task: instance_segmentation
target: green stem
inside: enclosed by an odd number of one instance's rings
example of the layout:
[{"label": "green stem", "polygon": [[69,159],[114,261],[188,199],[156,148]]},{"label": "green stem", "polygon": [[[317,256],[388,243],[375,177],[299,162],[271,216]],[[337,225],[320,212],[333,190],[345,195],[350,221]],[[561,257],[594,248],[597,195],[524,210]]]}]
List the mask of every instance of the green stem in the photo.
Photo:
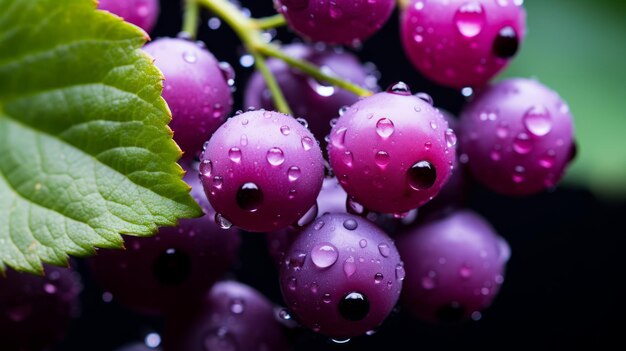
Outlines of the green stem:
[{"label": "green stem", "polygon": [[257,51],[258,43],[263,43],[261,33],[258,29],[255,21],[243,15],[241,11],[234,5],[226,0],[196,0],[198,4],[204,6],[227,23],[236,33],[246,48],[254,58],[256,67],[262,75],[271,93],[274,104],[279,111],[286,114],[292,115],[291,110],[274,76],[266,65],[265,58]]},{"label": "green stem", "polygon": [[183,19],[183,24],[182,31],[188,34],[191,39],[195,39],[197,36],[198,27],[199,23],[199,8],[198,3],[194,0],[186,0],[185,5]]},{"label": "green stem", "polygon": [[373,92],[367,89],[336,76],[327,74],[321,71],[320,68],[308,62],[291,57],[272,44],[265,44],[258,47],[259,51],[268,56],[279,58],[291,66],[318,80],[323,81],[353,93],[356,95],[363,97],[369,96],[373,94]]},{"label": "green stem", "polygon": [[265,30],[280,27],[286,25],[286,21],[283,15],[281,14],[277,14],[272,16],[256,19],[255,22],[258,28],[262,30]]}]

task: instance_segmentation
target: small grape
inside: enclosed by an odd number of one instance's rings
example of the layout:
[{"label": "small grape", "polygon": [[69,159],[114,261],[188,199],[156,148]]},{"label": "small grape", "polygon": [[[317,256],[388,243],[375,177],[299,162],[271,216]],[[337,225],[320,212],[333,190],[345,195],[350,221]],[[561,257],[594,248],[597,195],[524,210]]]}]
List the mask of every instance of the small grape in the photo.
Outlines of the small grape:
[{"label": "small grape", "polygon": [[137,25],[147,32],[150,33],[154,27],[158,18],[160,10],[159,0],[99,0],[98,4],[98,8],[115,14],[123,18],[128,22]]},{"label": "small grape", "polygon": [[182,39],[172,38],[160,38],[146,45],[143,50],[154,57],[156,66],[162,71],[165,79],[164,84],[163,97],[168,104],[172,114],[171,128],[174,132],[174,139],[184,152],[184,157],[191,159],[199,154],[205,142],[209,137],[222,123],[231,110],[232,106],[232,95],[228,80],[232,71],[227,65],[218,63],[214,56],[209,51],[193,42]]},{"label": "small grape", "polygon": [[214,285],[210,292],[205,295],[201,305],[197,306],[191,314],[180,314],[172,316],[166,327],[165,347],[169,350],[200,351],[247,350],[265,350],[278,351],[289,350],[288,342],[280,324],[277,322],[274,307],[263,295],[251,287],[234,281],[224,281]]},{"label": "small grape", "polygon": [[379,30],[388,20],[395,6],[395,0],[360,1],[356,0],[336,0],[332,1],[320,0],[273,0],[278,12],[284,15],[290,27],[307,39],[314,41],[319,41],[334,44],[344,44],[353,45],[366,39]]},{"label": "small grape", "polygon": [[[90,267],[96,281],[118,301],[132,309],[141,313],[154,315],[167,313],[198,301],[203,293],[229,269],[236,260],[240,243],[240,239],[236,231],[220,229],[208,214],[202,217],[193,219],[181,219],[177,227],[161,227],[155,237],[143,238],[126,236],[125,241],[126,250],[98,250],[98,254],[90,260]],[[189,168],[185,178],[192,186],[192,193],[206,213],[211,213],[208,202],[203,194],[198,180],[198,172]]]},{"label": "small grape", "polygon": [[324,165],[321,151],[313,135],[294,118],[280,113],[258,110],[240,114],[229,119],[215,132],[207,144],[200,166],[201,180],[208,198],[212,205],[218,213],[216,217],[248,231],[265,232],[285,228],[298,220],[315,205],[315,200],[321,188],[324,175]]},{"label": "small grape", "polygon": [[[267,61],[267,65],[274,74],[288,103],[296,116],[305,118],[311,131],[320,142],[324,151],[326,145],[325,138],[330,133],[332,119],[338,117],[338,111],[344,106],[350,105],[358,100],[358,96],[350,92],[317,80],[295,70],[281,60],[272,58]],[[367,71],[354,55],[346,51],[339,51],[328,49],[321,49],[316,46],[309,46],[302,44],[293,44],[283,47],[284,52],[290,56],[308,61],[317,66],[325,73],[340,77],[358,85],[376,90],[376,78]],[[275,109],[271,95],[261,74],[257,71],[252,75],[246,87],[244,101],[244,106],[250,106],[271,110]]]},{"label": "small grape", "polygon": [[79,302],[78,298],[82,288],[78,274],[71,269],[54,267],[45,265],[45,276],[41,277],[26,273],[19,273],[10,269],[5,272],[6,276],[0,278],[0,333],[2,337],[0,341],[3,350],[13,350],[36,351],[41,350],[53,343],[62,340],[72,319],[79,314]]},{"label": "small grape", "polygon": [[410,91],[404,83],[398,83],[389,88],[388,92],[379,93],[361,100],[353,105],[339,118],[330,135],[329,151],[330,163],[342,186],[352,198],[370,210],[389,213],[403,213],[423,205],[436,195],[449,177],[454,159],[456,138],[441,113],[430,104],[425,94],[411,95]]},{"label": "small grape", "polygon": [[363,218],[347,214],[328,214],[320,217],[305,229],[295,240],[286,253],[286,258],[280,269],[280,283],[283,296],[287,305],[299,322],[315,331],[327,336],[337,338],[347,338],[363,334],[381,324],[391,311],[399,297],[404,277],[404,269],[398,253],[391,239],[382,231],[373,224]]},{"label": "small grape", "polygon": [[458,211],[444,218],[423,225],[398,238],[398,248],[405,262],[406,277],[400,303],[416,317],[430,322],[455,322],[471,317],[489,306],[497,294],[504,279],[505,265],[510,255],[510,249],[505,240],[497,235],[492,227],[481,216],[469,211]]},{"label": "small grape", "polygon": [[517,78],[500,82],[490,86],[465,107],[461,114],[460,125],[461,146],[469,169],[477,180],[492,190],[502,194],[520,196],[534,194],[556,185],[563,175],[567,166],[575,155],[575,146],[573,136],[573,121],[568,106],[556,92],[534,80]]},{"label": "small grape", "polygon": [[526,28],[525,22],[526,14],[521,2],[513,1],[476,0],[469,1],[463,0],[440,1],[434,0],[413,0],[402,13],[400,26],[403,46],[408,58],[419,71],[427,77],[440,84],[456,88],[471,87],[479,87],[485,84],[508,64],[509,60],[515,55],[525,36]]}]

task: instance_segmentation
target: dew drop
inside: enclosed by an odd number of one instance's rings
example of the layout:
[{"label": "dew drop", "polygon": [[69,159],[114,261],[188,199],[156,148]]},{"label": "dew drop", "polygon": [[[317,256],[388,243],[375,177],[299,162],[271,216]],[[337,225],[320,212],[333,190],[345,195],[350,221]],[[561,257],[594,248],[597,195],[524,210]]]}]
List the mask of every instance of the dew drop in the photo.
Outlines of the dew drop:
[{"label": "dew drop", "polygon": [[251,182],[247,182],[242,185],[238,190],[236,194],[236,201],[238,206],[243,210],[251,212],[255,212],[259,209],[263,202],[264,196],[262,191],[255,183]]},{"label": "dew drop", "polygon": [[338,253],[336,247],[329,243],[322,243],[317,245],[312,249],[311,254],[311,258],[313,263],[319,268],[326,268],[331,266],[337,261],[338,257]]},{"label": "dew drop", "polygon": [[338,306],[340,314],[344,319],[351,321],[358,321],[364,319],[368,314],[370,309],[370,305],[368,299],[364,294],[357,292],[350,292],[340,301]]},{"label": "dew drop", "polygon": [[406,276],[406,272],[403,265],[402,264],[398,264],[397,266],[396,264],[395,272],[396,278],[398,281],[402,281],[404,280]]},{"label": "dew drop", "polygon": [[342,155],[342,160],[345,165],[349,167],[352,167],[353,163],[353,156],[351,152],[349,151],[345,151]]},{"label": "dew drop", "polygon": [[297,279],[294,277],[290,277],[288,280],[287,287],[288,285],[289,290],[294,291],[296,291],[297,287]]},{"label": "dew drop", "polygon": [[343,270],[346,277],[351,277],[356,271],[357,267],[355,262],[355,258],[352,256],[350,256],[344,261]]},{"label": "dew drop", "polygon": [[388,153],[385,151],[378,151],[375,156],[374,159],[375,159],[375,163],[382,169],[383,169],[388,165],[390,161],[390,157]]},{"label": "dew drop", "polygon": [[334,147],[340,148],[344,147],[345,139],[347,128],[343,127],[341,127],[332,134],[331,138],[331,142]]},{"label": "dew drop", "polygon": [[516,32],[512,26],[506,26],[501,29],[498,34],[493,43],[492,50],[495,56],[500,58],[507,59],[513,57],[517,52],[519,48],[519,40]]},{"label": "dew drop", "polygon": [[277,147],[273,147],[268,150],[268,151],[266,155],[266,158],[269,164],[273,166],[279,166],[284,163],[285,159],[283,151],[279,148]]},{"label": "dew drop", "polygon": [[320,230],[325,224],[325,222],[321,220],[317,222],[316,223],[314,227],[315,230]]},{"label": "dew drop", "polygon": [[240,145],[245,147],[246,146],[248,145],[248,139],[246,134],[242,134],[240,138]]},{"label": "dew drop", "polygon": [[232,227],[232,223],[228,220],[221,214],[220,213],[216,213],[215,216],[215,223],[222,229],[229,229]]},{"label": "dew drop", "polygon": [[345,220],[343,223],[344,228],[351,231],[357,229],[358,225],[358,223],[353,219],[347,219],[349,220]]},{"label": "dew drop", "polygon": [[407,172],[408,182],[410,187],[415,190],[424,190],[429,188],[433,186],[436,180],[436,170],[433,165],[429,162],[424,160],[415,163]]},{"label": "dew drop", "polygon": [[552,168],[555,162],[556,158],[556,154],[553,150],[549,150],[546,154],[539,158],[539,165],[544,168],[548,169]]},{"label": "dew drop", "polygon": [[204,177],[210,177],[212,174],[213,169],[211,160],[206,159],[202,161],[199,166],[199,173]]},{"label": "dew drop", "polygon": [[325,293],[324,295],[323,293],[322,301],[327,304],[331,302],[332,301],[331,296],[329,293]]},{"label": "dew drop", "polygon": [[428,94],[423,92],[418,92],[420,93],[415,94],[416,97],[426,102],[430,105],[432,106],[434,105],[434,101],[432,97]]},{"label": "dew drop", "polygon": [[409,87],[406,83],[402,82],[396,82],[388,87],[386,91],[389,93],[400,95],[411,95],[411,91]]},{"label": "dew drop", "polygon": [[189,52],[184,52],[183,54],[183,58],[185,62],[190,63],[192,64],[197,62],[198,59],[195,53]]},{"label": "dew drop", "polygon": [[311,138],[307,136],[306,136],[301,139],[301,143],[304,150],[307,151],[311,149],[312,149],[315,144],[315,141]]},{"label": "dew drop", "polygon": [[359,245],[362,249],[363,248],[367,247],[367,241],[366,239],[362,239],[359,241]]},{"label": "dew drop", "polygon": [[386,139],[392,135],[394,133],[395,129],[393,122],[390,119],[386,118],[382,118],[380,119],[379,119],[376,125],[376,131],[379,136],[384,139]]},{"label": "dew drop", "polygon": [[229,151],[229,157],[231,161],[236,163],[240,163],[242,155],[242,154],[241,150],[237,147],[231,147]]},{"label": "dew drop", "polygon": [[286,263],[287,264],[287,268],[290,269],[298,270],[302,268],[305,262],[307,255],[306,253],[297,250],[293,252],[293,253],[289,258]]},{"label": "dew drop", "polygon": [[389,257],[390,253],[390,248],[387,244],[383,243],[382,243],[378,245],[378,248],[381,255],[386,258],[387,257]]},{"label": "dew drop", "polygon": [[245,308],[245,304],[244,300],[235,298],[237,299],[232,299],[230,302],[230,311],[234,314],[241,314],[244,312]]},{"label": "dew drop", "polygon": [[523,118],[524,125],[529,132],[534,135],[539,137],[547,135],[551,131],[552,127],[552,123],[549,111],[545,106],[541,105],[537,105],[530,108],[525,114]]},{"label": "dew drop", "polygon": [[380,284],[384,278],[383,274],[379,272],[374,275],[374,280],[375,284]]},{"label": "dew drop", "polygon": [[432,143],[430,142],[425,142],[424,146],[425,148],[425,150],[430,150],[432,147]]},{"label": "dew drop", "polygon": [[447,146],[450,148],[454,147],[456,145],[457,141],[457,137],[455,133],[452,129],[448,128],[445,133],[445,137]]},{"label": "dew drop", "polygon": [[525,133],[520,133],[515,139],[513,143],[513,147],[514,151],[520,154],[527,154],[531,151],[533,147],[533,143],[529,136]]},{"label": "dew drop", "polygon": [[459,7],[454,16],[454,22],[459,32],[466,38],[472,38],[480,34],[485,24],[485,14],[482,5],[476,1],[472,1],[466,3]]},{"label": "dew drop", "polygon": [[290,126],[284,125],[280,127],[280,133],[286,136],[290,134],[291,132],[291,131],[289,127]]}]

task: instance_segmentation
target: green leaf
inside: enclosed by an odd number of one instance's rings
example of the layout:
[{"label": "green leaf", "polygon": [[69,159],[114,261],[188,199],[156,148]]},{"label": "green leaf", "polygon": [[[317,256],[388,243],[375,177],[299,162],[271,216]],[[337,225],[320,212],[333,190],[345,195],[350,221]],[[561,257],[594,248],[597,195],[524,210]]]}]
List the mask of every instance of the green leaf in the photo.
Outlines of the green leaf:
[{"label": "green leaf", "polygon": [[578,157],[568,172],[566,182],[587,187],[600,195],[617,199],[626,198],[626,110],[624,106],[626,94],[626,70],[624,66],[626,55],[626,22],[624,18],[626,11],[626,2],[610,0],[589,1],[585,0],[525,0],[528,16],[528,35],[519,55],[505,74],[509,76],[535,77],[558,92],[569,104],[575,120],[575,132],[578,145]]},{"label": "green leaf", "polygon": [[189,188],[181,179],[183,172],[176,162],[181,154],[167,125],[171,119],[168,107],[161,97],[162,76],[149,57],[139,49],[148,38],[144,32],[114,16],[97,10],[94,0],[0,0],[0,272],[9,266],[18,270],[42,273],[42,262],[66,265],[68,254],[82,256],[94,253],[94,247],[119,248],[123,243],[121,234],[148,236],[160,226],[176,225],[177,219],[198,216],[202,213],[189,194]]}]

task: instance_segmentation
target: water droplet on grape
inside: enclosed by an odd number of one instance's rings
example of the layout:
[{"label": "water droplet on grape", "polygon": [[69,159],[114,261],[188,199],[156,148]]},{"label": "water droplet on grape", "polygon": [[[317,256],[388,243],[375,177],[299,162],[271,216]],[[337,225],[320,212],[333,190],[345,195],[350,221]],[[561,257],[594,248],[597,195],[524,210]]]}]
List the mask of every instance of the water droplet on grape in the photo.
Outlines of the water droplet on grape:
[{"label": "water droplet on grape", "polygon": [[458,8],[454,16],[454,22],[459,32],[466,38],[472,38],[477,36],[482,30],[485,24],[485,14],[482,5],[476,1],[472,1],[464,4]]},{"label": "water droplet on grape", "polygon": [[447,146],[451,148],[455,146],[457,142],[457,137],[455,133],[452,129],[448,128],[445,133],[445,137]]},{"label": "water droplet on grape", "polygon": [[433,165],[429,162],[424,160],[416,162],[407,172],[408,182],[410,187],[415,190],[424,190],[429,188],[433,186],[436,180],[436,170]]},{"label": "water droplet on grape", "polygon": [[386,243],[382,243],[378,245],[378,248],[381,255],[386,258],[387,257],[389,257],[390,253],[390,249],[389,245],[385,244]]},{"label": "water droplet on grape", "polygon": [[380,284],[384,278],[383,274],[379,272],[374,275],[374,280],[375,284]]},{"label": "water droplet on grape", "polygon": [[368,299],[364,294],[357,292],[348,293],[340,302],[338,306],[340,314],[344,319],[352,321],[358,321],[364,319],[368,314],[370,309],[370,305]]},{"label": "water droplet on grape", "polygon": [[350,277],[355,273],[357,268],[354,257],[350,256],[344,261],[343,270],[346,277]]},{"label": "water droplet on grape", "polygon": [[406,276],[406,272],[403,265],[401,264],[397,264],[395,270],[396,279],[399,281],[403,281],[404,280]]},{"label": "water droplet on grape", "polygon": [[432,106],[434,105],[434,101],[432,97],[428,94],[423,92],[418,92],[420,93],[415,94],[416,97],[426,102],[430,105]]},{"label": "water droplet on grape", "polygon": [[378,151],[375,156],[374,159],[375,159],[375,163],[382,169],[383,169],[388,165],[390,161],[390,157],[388,153],[385,151]]},{"label": "water droplet on grape", "polygon": [[344,228],[348,230],[353,230],[357,229],[358,225],[358,224],[355,220],[351,219],[347,219],[349,220],[345,220],[343,223]]},{"label": "water droplet on grape", "polygon": [[392,135],[394,133],[395,129],[393,122],[390,119],[386,118],[382,118],[380,119],[379,119],[376,125],[376,131],[379,136],[384,139],[386,139]]},{"label": "water droplet on grape", "polygon": [[333,244],[327,243],[322,243],[317,245],[312,249],[311,254],[311,258],[313,263],[319,268],[326,268],[332,266],[336,262],[338,258],[338,254],[337,250]]},{"label": "water droplet on grape", "polygon": [[304,150],[307,151],[311,149],[315,145],[315,141],[311,138],[306,136],[301,139],[301,143]]},{"label": "water droplet on grape", "polygon": [[238,206],[242,209],[246,211],[253,212],[257,211],[263,203],[264,196],[262,191],[256,184],[251,182],[247,182],[242,185],[238,190],[236,194],[236,202]]},{"label": "water droplet on grape", "polygon": [[548,169],[552,168],[556,160],[556,154],[553,150],[549,150],[546,154],[540,157],[538,162],[541,167]]},{"label": "water droplet on grape", "polygon": [[279,166],[284,163],[285,159],[283,151],[279,148],[275,147],[271,147],[268,151],[266,155],[266,158],[269,164],[273,166]]},{"label": "water droplet on grape", "polygon": [[534,135],[539,137],[547,135],[551,131],[552,123],[549,110],[545,106],[541,105],[537,105],[530,108],[525,114],[523,118],[524,125],[529,132]]},{"label": "water droplet on grape", "polygon": [[206,159],[202,161],[199,166],[199,172],[201,176],[206,177],[210,177],[212,174],[213,167],[212,166],[212,162],[209,160]]},{"label": "water droplet on grape", "polygon": [[347,128],[343,127],[341,127],[332,134],[331,138],[331,142],[334,147],[340,148],[344,147],[345,139]]},{"label": "water droplet on grape", "polygon": [[402,82],[396,82],[388,87],[386,91],[389,93],[400,95],[411,95],[411,91],[409,87],[406,83]]},{"label": "water droplet on grape", "polygon": [[285,135],[285,136],[289,135],[291,131],[289,127],[290,126],[284,125],[280,127],[280,130],[281,134]]},{"label": "water droplet on grape", "polygon": [[527,154],[531,151],[533,147],[533,143],[529,136],[525,133],[520,133],[515,139],[513,143],[513,147],[514,151],[520,154]]},{"label": "water droplet on grape", "polygon": [[495,56],[500,58],[507,59],[513,57],[517,53],[519,46],[519,40],[517,34],[513,27],[507,26],[501,29],[498,34],[493,43],[492,49]]},{"label": "water droplet on grape", "polygon": [[353,161],[353,156],[351,152],[349,151],[345,151],[342,155],[342,160],[345,165],[349,167],[352,167]]},{"label": "water droplet on grape", "polygon": [[296,291],[297,287],[297,279],[295,277],[291,277],[288,279],[288,283],[287,283],[289,290],[294,291]]},{"label": "water droplet on grape", "polygon": [[229,157],[232,162],[239,163],[241,160],[242,154],[241,150],[237,147],[231,147],[229,151]]},{"label": "water droplet on grape", "polygon": [[197,62],[198,59],[195,53],[189,52],[184,52],[183,54],[183,58],[185,62],[190,63],[192,64]]}]

